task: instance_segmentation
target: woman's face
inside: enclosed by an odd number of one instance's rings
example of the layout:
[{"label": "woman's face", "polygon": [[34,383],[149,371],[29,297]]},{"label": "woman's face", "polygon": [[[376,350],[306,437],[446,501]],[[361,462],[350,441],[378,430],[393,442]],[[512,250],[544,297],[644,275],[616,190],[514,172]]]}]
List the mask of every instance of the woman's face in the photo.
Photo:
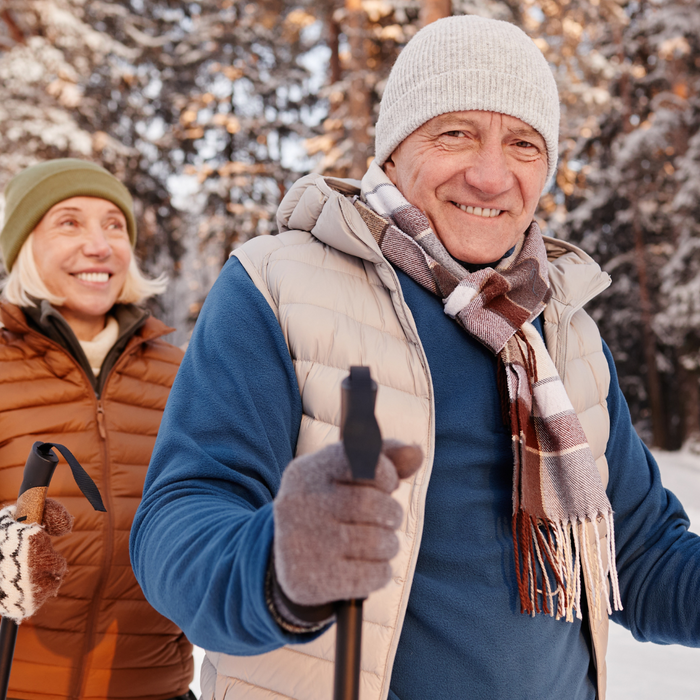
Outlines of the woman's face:
[{"label": "woman's face", "polygon": [[106,313],[112,308],[124,285],[132,254],[125,216],[115,204],[102,198],[77,196],[58,203],[47,212],[33,231],[33,253],[40,276],[50,292],[66,299],[60,311],[80,340],[92,339],[104,326]]}]

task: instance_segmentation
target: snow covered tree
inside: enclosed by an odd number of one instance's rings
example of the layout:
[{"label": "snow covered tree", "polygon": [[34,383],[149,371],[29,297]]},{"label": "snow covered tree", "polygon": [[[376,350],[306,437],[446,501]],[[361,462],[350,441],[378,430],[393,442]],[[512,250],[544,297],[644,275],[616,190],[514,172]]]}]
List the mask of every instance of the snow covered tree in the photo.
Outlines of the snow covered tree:
[{"label": "snow covered tree", "polygon": [[204,297],[230,250],[251,236],[275,232],[274,215],[281,198],[294,180],[309,171],[344,177],[361,177],[372,154],[373,130],[384,83],[398,52],[423,24],[445,15],[472,13],[518,23],[531,35],[553,66],[562,101],[560,162],[555,181],[540,201],[540,221],[549,233],[578,242],[613,275],[613,286],[591,306],[617,361],[621,380],[637,426],[648,441],[669,447],[700,433],[698,402],[700,293],[699,192],[700,159],[699,50],[700,9],[693,0],[320,0],[264,0],[202,0],[185,4],[168,0],[4,0],[0,14],[0,189],[15,172],[40,159],[75,155],[100,162],[122,179],[135,196],[141,234],[137,252],[153,272],[168,271],[175,280],[157,313],[181,329],[178,342],[196,317]]},{"label": "snow covered tree", "polygon": [[400,49],[418,31],[421,3],[417,0],[326,0],[324,14],[327,43],[330,53],[326,82],[319,93],[319,99],[327,105],[327,116],[322,123],[323,131],[306,142],[307,153],[314,159],[312,170],[329,176],[358,178],[362,176],[373,153],[374,126],[384,83]]},{"label": "snow covered tree", "polygon": [[655,327],[661,341],[676,350],[678,382],[681,388],[684,439],[696,451],[700,446],[700,120],[700,10],[694,2],[677,5],[665,18],[660,33],[658,55],[666,64],[667,107],[676,115],[677,121],[664,154],[665,168],[673,180],[673,197],[667,208],[672,229],[668,262],[660,271],[662,309],[655,319]]},{"label": "snow covered tree", "polygon": [[[178,275],[188,248],[192,265],[183,271],[189,315],[194,318],[208,288],[200,284],[202,266],[216,273],[235,243],[273,230],[274,212],[287,186],[309,168],[302,142],[317,132],[324,109],[319,110],[317,92],[324,77],[309,57],[321,44],[321,26],[308,2],[268,0],[264,3],[206,0],[190,3],[132,0],[7,0],[0,16],[0,188],[16,172],[36,161],[72,155],[99,161],[118,176],[135,196],[140,233],[138,253],[151,269]],[[198,194],[196,212],[184,212],[173,206],[173,197],[189,191]],[[162,308],[160,313],[179,323],[184,320]]]},{"label": "snow covered tree", "polygon": [[693,240],[697,234],[688,205],[693,185],[693,138],[700,128],[697,94],[699,69],[697,33],[700,11],[696,4],[682,0],[652,0],[626,4],[627,24],[611,35],[598,51],[614,72],[609,84],[610,106],[573,144],[567,161],[565,177],[558,173],[568,212],[563,232],[590,252],[614,276],[611,288],[594,305],[595,316],[616,358],[622,384],[639,429],[648,441],[663,447],[678,447],[686,437],[693,392],[697,400],[697,373],[689,383],[683,369],[692,373],[693,321],[689,312],[694,274]]}]

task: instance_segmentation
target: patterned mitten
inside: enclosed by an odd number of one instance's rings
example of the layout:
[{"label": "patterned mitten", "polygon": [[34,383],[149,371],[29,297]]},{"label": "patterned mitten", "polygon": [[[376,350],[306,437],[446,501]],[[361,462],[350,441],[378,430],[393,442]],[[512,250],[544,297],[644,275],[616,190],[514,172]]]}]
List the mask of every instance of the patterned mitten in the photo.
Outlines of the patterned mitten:
[{"label": "patterned mitten", "polygon": [[47,598],[57,594],[62,578],[67,569],[67,561],[52,547],[50,535],[57,536],[70,533],[74,519],[60,503],[52,499],[46,499],[42,525],[21,523],[14,520],[15,505],[0,509],[0,613],[18,623],[34,614]]},{"label": "patterned mitten", "polygon": [[333,601],[366,597],[373,591],[381,588],[389,581],[391,574],[390,560],[399,551],[398,539],[395,533],[402,521],[402,508],[390,494],[399,486],[399,479],[409,477],[417,471],[422,461],[420,447],[386,440],[376,468],[375,480],[368,482],[352,481],[351,470],[341,442],[337,443],[310,454],[294,459],[287,467],[283,475],[279,492],[274,502],[274,564],[277,581],[285,595],[294,603],[304,606],[318,606]]}]

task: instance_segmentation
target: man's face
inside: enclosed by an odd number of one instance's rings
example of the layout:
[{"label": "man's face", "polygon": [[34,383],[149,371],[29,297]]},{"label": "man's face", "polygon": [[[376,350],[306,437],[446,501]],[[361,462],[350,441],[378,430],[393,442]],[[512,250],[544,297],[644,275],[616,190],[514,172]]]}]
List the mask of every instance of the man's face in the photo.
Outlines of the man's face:
[{"label": "man's face", "polygon": [[426,214],[434,231],[451,255],[462,261],[472,263],[487,263],[499,260],[517,241],[532,221],[547,175],[547,153],[545,141],[534,129],[519,119],[498,113],[482,111],[462,111],[437,116],[422,125],[401,143],[383,166],[386,174],[407,200]]}]

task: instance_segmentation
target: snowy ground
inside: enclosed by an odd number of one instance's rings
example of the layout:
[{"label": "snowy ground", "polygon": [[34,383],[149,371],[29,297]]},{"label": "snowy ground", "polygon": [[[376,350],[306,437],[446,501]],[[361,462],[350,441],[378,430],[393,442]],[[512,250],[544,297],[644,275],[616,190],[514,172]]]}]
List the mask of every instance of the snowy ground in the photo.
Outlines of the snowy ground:
[{"label": "snowy ground", "polygon": [[194,650],[195,668],[195,673],[193,681],[190,687],[199,698],[200,692],[200,671],[201,665],[204,655],[204,651],[196,646]]},{"label": "snowy ground", "polygon": [[[607,699],[613,700],[698,700],[700,696],[700,649],[690,649],[674,645],[666,646],[636,642],[628,631],[612,623],[608,656],[609,689]],[[684,505],[691,522],[691,529],[700,534],[700,457],[680,452],[655,452],[665,486],[676,494]],[[199,669],[204,652],[195,648],[196,675],[191,687],[199,696]]]}]

